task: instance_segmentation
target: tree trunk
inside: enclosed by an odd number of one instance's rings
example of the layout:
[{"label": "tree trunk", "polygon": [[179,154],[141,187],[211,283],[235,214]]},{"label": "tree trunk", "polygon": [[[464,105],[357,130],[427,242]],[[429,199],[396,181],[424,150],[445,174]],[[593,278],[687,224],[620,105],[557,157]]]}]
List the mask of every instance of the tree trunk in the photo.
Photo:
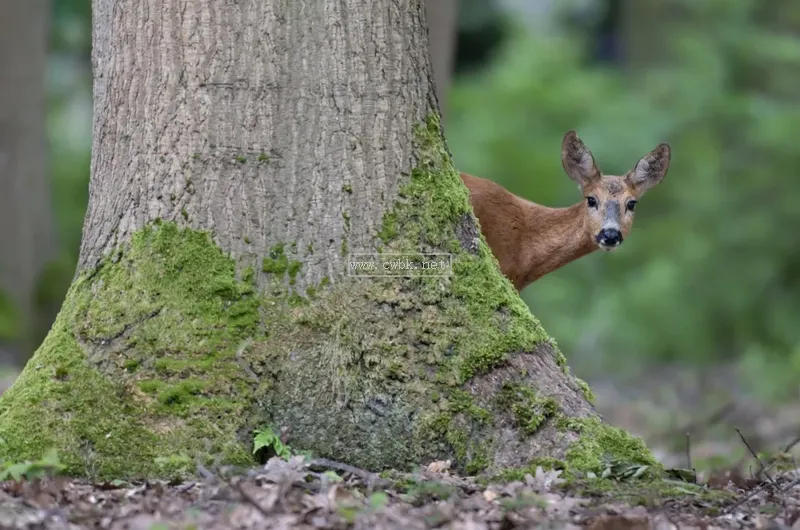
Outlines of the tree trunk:
[{"label": "tree trunk", "polygon": [[53,255],[55,239],[51,213],[52,209],[47,165],[45,79],[49,22],[49,3],[42,0],[15,0],[3,5],[0,21],[0,136],[0,255],[0,363],[24,365],[34,347],[30,339],[36,323],[34,300],[37,281],[47,262]]},{"label": "tree trunk", "polygon": [[[249,464],[254,429],[281,431],[290,447],[372,469],[403,468],[434,459],[453,458],[456,470],[495,472],[549,458],[563,460],[577,470],[600,469],[602,456],[649,462],[653,459],[641,441],[600,422],[588,399],[588,388],[568,373],[563,357],[500,271],[479,233],[467,193],[447,151],[436,112],[422,0],[204,1],[153,0],[132,10],[127,2],[96,0],[94,6],[95,123],[91,183],[78,274],[49,335],[12,388],[0,398],[0,458],[28,458],[56,446],[70,471],[108,477],[166,476],[194,469],[195,461]],[[422,260],[434,253],[448,254],[436,270],[383,269],[404,260]],[[348,266],[354,253],[379,267],[369,271]]]},{"label": "tree trunk", "polygon": [[426,4],[429,33],[431,63],[434,76],[436,92],[442,123],[446,123],[447,105],[447,95],[449,91],[453,73],[457,36],[458,0],[427,0]]}]

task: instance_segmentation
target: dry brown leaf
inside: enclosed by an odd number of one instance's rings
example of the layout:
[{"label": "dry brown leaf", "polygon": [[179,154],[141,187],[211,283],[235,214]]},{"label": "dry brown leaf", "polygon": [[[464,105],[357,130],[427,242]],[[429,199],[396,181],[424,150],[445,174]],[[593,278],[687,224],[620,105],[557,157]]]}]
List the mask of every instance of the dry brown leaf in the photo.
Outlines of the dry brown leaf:
[{"label": "dry brown leaf", "polygon": [[426,470],[435,473],[443,473],[450,469],[452,463],[451,460],[447,460],[443,461],[436,461],[432,462],[426,466]]}]

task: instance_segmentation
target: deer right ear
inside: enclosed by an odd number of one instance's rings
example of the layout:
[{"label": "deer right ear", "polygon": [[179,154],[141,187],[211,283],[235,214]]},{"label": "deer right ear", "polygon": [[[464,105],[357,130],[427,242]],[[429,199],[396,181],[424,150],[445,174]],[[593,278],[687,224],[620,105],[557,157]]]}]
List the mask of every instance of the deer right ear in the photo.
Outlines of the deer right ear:
[{"label": "deer right ear", "polygon": [[561,156],[563,167],[568,176],[582,188],[594,181],[600,178],[600,172],[596,166],[593,156],[589,150],[580,139],[574,130],[570,130],[565,135],[562,142]]},{"label": "deer right ear", "polygon": [[639,160],[636,165],[628,174],[626,178],[629,183],[641,194],[661,182],[665,176],[669,167],[671,155],[671,150],[669,144],[663,143]]}]

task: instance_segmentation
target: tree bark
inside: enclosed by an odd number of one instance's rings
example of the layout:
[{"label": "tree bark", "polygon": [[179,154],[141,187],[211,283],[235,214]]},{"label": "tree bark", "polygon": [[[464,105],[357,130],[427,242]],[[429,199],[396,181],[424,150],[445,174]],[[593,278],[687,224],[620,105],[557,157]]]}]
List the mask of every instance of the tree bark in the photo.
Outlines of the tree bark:
[{"label": "tree bark", "polygon": [[[93,472],[100,476],[169,476],[193,470],[196,462],[252,463],[250,448],[256,428],[282,432],[290,447],[375,470],[449,458],[460,472],[493,472],[530,465],[544,457],[562,460],[574,470],[600,470],[603,457],[653,462],[642,442],[601,422],[590,404],[588,387],[569,374],[562,355],[501,273],[479,233],[465,190],[441,134],[432,81],[424,7],[421,0],[210,1],[154,0],[138,3],[94,1],[95,124],[90,196],[78,273],[53,329],[15,384],[0,400],[0,457],[26,458],[55,445],[71,472]],[[432,253],[444,253],[442,268],[393,273],[382,265],[433,260]],[[350,268],[355,252],[378,270]]]},{"label": "tree bark", "polygon": [[30,338],[36,323],[34,300],[37,280],[48,260],[53,257],[55,240],[47,163],[45,79],[49,22],[49,3],[42,0],[16,0],[4,4],[0,21],[0,147],[0,295],[0,363],[23,365],[34,347]]},{"label": "tree bark", "polygon": [[429,31],[431,63],[433,70],[437,97],[442,123],[446,123],[447,107],[447,95],[450,88],[453,73],[457,36],[458,8],[458,0],[426,0],[426,6]]}]

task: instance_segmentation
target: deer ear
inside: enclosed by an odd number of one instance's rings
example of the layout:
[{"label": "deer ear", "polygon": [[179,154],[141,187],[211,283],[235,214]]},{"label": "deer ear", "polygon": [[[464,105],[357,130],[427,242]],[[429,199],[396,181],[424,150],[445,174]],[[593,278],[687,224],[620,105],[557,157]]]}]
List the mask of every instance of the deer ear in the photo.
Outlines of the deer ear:
[{"label": "deer ear", "polygon": [[669,166],[671,155],[671,150],[669,145],[665,143],[659,146],[639,160],[636,165],[628,174],[626,178],[628,182],[637,192],[642,193],[655,186],[662,181],[666,174]]},{"label": "deer ear", "polygon": [[589,150],[580,139],[574,130],[570,130],[565,135],[562,142],[561,157],[564,170],[571,179],[583,187],[600,178],[600,172],[596,166],[593,156]]}]

